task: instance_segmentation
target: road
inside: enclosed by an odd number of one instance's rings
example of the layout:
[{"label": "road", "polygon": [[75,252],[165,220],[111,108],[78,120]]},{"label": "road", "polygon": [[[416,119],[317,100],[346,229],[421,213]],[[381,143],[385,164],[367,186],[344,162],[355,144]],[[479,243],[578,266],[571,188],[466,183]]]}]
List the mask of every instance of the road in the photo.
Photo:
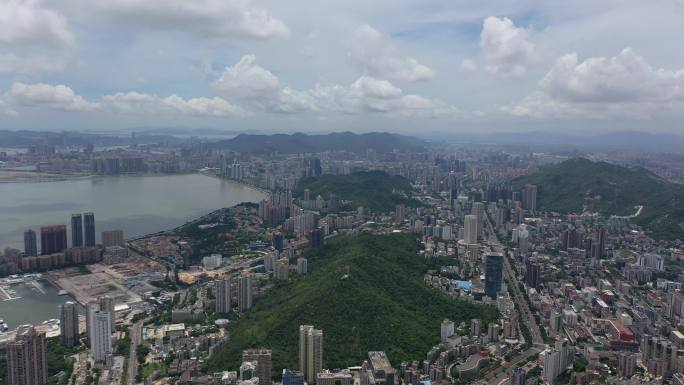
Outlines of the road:
[{"label": "road", "polygon": [[131,340],[128,371],[128,384],[132,385],[136,383],[135,379],[137,374],[138,367],[137,362],[136,348],[142,341],[142,326],[143,322],[142,320],[133,324],[129,329]]},{"label": "road", "polygon": [[510,362],[504,362],[499,366],[495,369],[487,373],[484,377],[488,382],[491,385],[497,384],[507,378],[507,377],[498,378],[499,374],[503,373],[508,371],[508,369],[513,368],[520,362],[532,356],[541,352],[542,350],[537,347],[532,347],[519,353],[512,358]]},{"label": "road", "polygon": [[[532,335],[533,343],[538,346],[544,345],[544,340],[541,335],[539,327],[533,314],[529,307],[528,303],[524,296],[520,291],[518,281],[515,276],[515,272],[511,266],[507,255],[503,257],[504,263],[504,278],[508,287],[512,289],[514,296],[513,301],[518,304],[524,317],[526,318],[528,327]],[[491,246],[498,249],[503,250],[503,247],[500,242],[497,234],[492,225],[489,215],[485,215],[487,225],[489,230],[489,241]]]}]

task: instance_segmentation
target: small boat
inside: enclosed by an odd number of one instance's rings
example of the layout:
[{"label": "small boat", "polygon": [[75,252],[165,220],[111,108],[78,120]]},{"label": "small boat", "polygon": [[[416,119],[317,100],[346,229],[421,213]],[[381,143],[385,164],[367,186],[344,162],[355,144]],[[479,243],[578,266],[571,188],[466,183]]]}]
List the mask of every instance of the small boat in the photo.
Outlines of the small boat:
[{"label": "small boat", "polygon": [[58,293],[59,296],[64,296],[70,294],[67,291],[62,289],[63,290],[59,290]]}]

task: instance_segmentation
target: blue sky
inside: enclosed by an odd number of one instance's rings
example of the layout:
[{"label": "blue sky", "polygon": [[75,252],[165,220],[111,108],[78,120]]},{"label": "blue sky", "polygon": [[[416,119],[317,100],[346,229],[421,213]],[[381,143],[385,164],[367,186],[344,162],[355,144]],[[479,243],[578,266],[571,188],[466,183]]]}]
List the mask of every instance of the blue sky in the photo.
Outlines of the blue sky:
[{"label": "blue sky", "polygon": [[101,0],[0,0],[0,129],[71,129],[92,131],[146,127],[216,128],[251,131],[326,131],[335,130],[415,132],[423,129],[437,132],[538,130],[595,131],[634,129],[643,131],[680,132],[684,115],[684,0],[525,1],[345,0],[310,1],[288,0]]}]

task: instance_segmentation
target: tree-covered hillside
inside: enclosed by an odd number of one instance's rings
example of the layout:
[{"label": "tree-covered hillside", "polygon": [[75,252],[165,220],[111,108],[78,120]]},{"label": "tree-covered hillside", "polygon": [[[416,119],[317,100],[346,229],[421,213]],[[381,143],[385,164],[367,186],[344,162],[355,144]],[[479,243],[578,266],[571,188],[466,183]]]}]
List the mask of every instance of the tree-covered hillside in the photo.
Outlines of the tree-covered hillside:
[{"label": "tree-covered hillside", "polygon": [[207,363],[209,371],[239,368],[241,350],[250,347],[265,347],[273,349],[273,363],[274,373],[286,367],[297,368],[299,324],[310,324],[324,331],[324,368],[336,368],[359,364],[370,350],[385,350],[394,366],[398,366],[399,362],[423,358],[426,352],[439,341],[440,322],[446,317],[458,322],[481,317],[485,325],[497,316],[495,308],[454,300],[429,287],[423,282],[422,275],[430,267],[424,258],[417,254],[419,246],[414,236],[405,234],[389,235],[367,235],[338,238],[318,250],[311,250],[308,255],[310,275],[292,278],[288,282],[280,283],[264,297],[257,301],[254,308],[230,326],[231,341]]},{"label": "tree-covered hillside", "polygon": [[564,213],[585,211],[585,209],[609,215],[629,216],[636,212],[636,206],[643,205],[644,207],[640,215],[632,220],[641,225],[654,237],[658,239],[684,238],[684,232],[681,225],[684,221],[684,187],[665,180],[644,169],[638,168],[628,168],[603,162],[594,162],[581,158],[575,158],[543,169],[537,173],[519,178],[515,182],[515,188],[520,188],[527,183],[538,185],[538,208]]},{"label": "tree-covered hillside", "polygon": [[309,189],[312,199],[319,195],[325,199],[329,198],[330,194],[334,194],[344,200],[352,200],[352,208],[360,206],[377,211],[393,211],[396,204],[415,205],[419,202],[407,198],[406,193],[410,192],[411,186],[408,180],[400,176],[393,176],[381,171],[361,171],[345,175],[336,175],[326,174],[316,177],[305,178],[299,182],[295,191],[295,196],[302,197],[304,189]]}]

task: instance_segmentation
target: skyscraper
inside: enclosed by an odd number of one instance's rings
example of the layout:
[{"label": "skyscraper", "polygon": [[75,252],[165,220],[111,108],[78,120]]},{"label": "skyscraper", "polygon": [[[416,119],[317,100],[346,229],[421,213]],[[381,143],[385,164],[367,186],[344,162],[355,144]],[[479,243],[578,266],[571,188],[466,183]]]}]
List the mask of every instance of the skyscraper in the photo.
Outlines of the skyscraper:
[{"label": "skyscraper", "polygon": [[323,331],[315,329],[313,325],[300,325],[299,338],[299,369],[305,376],[307,383],[311,384],[315,383],[317,374],[321,372],[322,368],[323,342]]},{"label": "skyscraper", "polygon": [[472,319],[471,321],[470,332],[470,336],[473,337],[479,337],[481,332],[481,320],[479,319]]},{"label": "skyscraper", "polygon": [[500,253],[491,253],[486,255],[485,264],[485,294],[491,298],[496,299],[498,293],[501,289],[502,283],[503,259],[503,255]]},{"label": "skyscraper", "polygon": [[37,256],[38,252],[37,245],[36,232],[30,229],[24,232],[24,251],[26,256]]},{"label": "skyscraper", "polygon": [[114,299],[109,296],[104,296],[99,298],[99,311],[106,312],[110,314],[110,329],[112,332],[116,330],[115,325],[116,320],[115,307]]},{"label": "skyscraper", "polygon": [[7,358],[8,380],[8,385],[44,385],[48,383],[47,362],[47,350],[45,332],[37,332],[32,325],[22,325],[17,328],[14,340],[7,344]]},{"label": "skyscraper", "polygon": [[72,247],[79,247],[83,245],[83,218],[81,214],[72,214],[71,221],[71,229],[72,243]]},{"label": "skyscraper", "polygon": [[273,241],[272,243],[274,248],[280,252],[283,250],[284,236],[281,232],[278,232],[273,235]]},{"label": "skyscraper", "polygon": [[95,236],[95,224],[94,213],[90,212],[84,214],[84,235],[85,245],[91,247],[96,245]]},{"label": "skyscraper", "polygon": [[313,325],[300,325],[299,334],[299,370],[306,375],[307,361],[307,340],[308,332],[313,329]]},{"label": "skyscraper", "polygon": [[311,329],[307,335],[307,362],[306,379],[309,384],[314,384],[317,380],[317,376],[322,370],[323,344],[323,330]]},{"label": "skyscraper", "polygon": [[244,312],[248,310],[252,307],[252,282],[251,275],[243,275],[239,277],[238,284],[238,307],[240,312]]},{"label": "skyscraper", "polygon": [[478,233],[477,232],[478,221],[476,215],[466,215],[464,218],[464,234],[463,239],[464,243],[472,245],[473,244],[477,244]]},{"label": "skyscraper", "polygon": [[541,265],[542,264],[528,260],[526,262],[526,271],[525,276],[526,284],[529,288],[533,288],[537,289],[539,285],[541,272]]},{"label": "skyscraper", "polygon": [[108,364],[111,360],[112,349],[111,336],[112,332],[111,327],[111,315],[109,312],[99,311],[95,311],[91,316],[91,337],[90,341],[91,345],[91,357],[98,367],[108,366]]},{"label": "skyscraper", "polygon": [[79,331],[78,308],[74,302],[69,301],[60,306],[60,337],[62,345],[68,347],[72,347],[78,345],[79,339]]},{"label": "skyscraper", "polygon": [[230,279],[226,277],[215,280],[216,312],[218,314],[226,314],[230,312],[231,306],[231,294]]},{"label": "skyscraper", "polygon": [[535,185],[528,184],[523,187],[521,194],[522,202],[523,209],[530,211],[535,211],[537,203],[537,186]]},{"label": "skyscraper", "polygon": [[270,349],[249,349],[242,352],[242,361],[257,361],[257,376],[259,379],[259,385],[272,385],[272,353]]},{"label": "skyscraper", "polygon": [[67,248],[67,232],[66,225],[55,225],[49,226],[41,227],[41,255],[47,255],[62,252]]},{"label": "skyscraper", "polygon": [[471,214],[477,216],[477,235],[478,239],[482,238],[483,224],[484,224],[485,208],[484,203],[480,202],[473,202]]},{"label": "skyscraper", "polygon": [[99,303],[94,301],[86,303],[86,338],[88,347],[92,349],[93,331],[93,314],[99,310]]},{"label": "skyscraper", "polygon": [[395,206],[395,223],[401,224],[404,220],[406,213],[406,209],[404,204],[399,204]]}]

